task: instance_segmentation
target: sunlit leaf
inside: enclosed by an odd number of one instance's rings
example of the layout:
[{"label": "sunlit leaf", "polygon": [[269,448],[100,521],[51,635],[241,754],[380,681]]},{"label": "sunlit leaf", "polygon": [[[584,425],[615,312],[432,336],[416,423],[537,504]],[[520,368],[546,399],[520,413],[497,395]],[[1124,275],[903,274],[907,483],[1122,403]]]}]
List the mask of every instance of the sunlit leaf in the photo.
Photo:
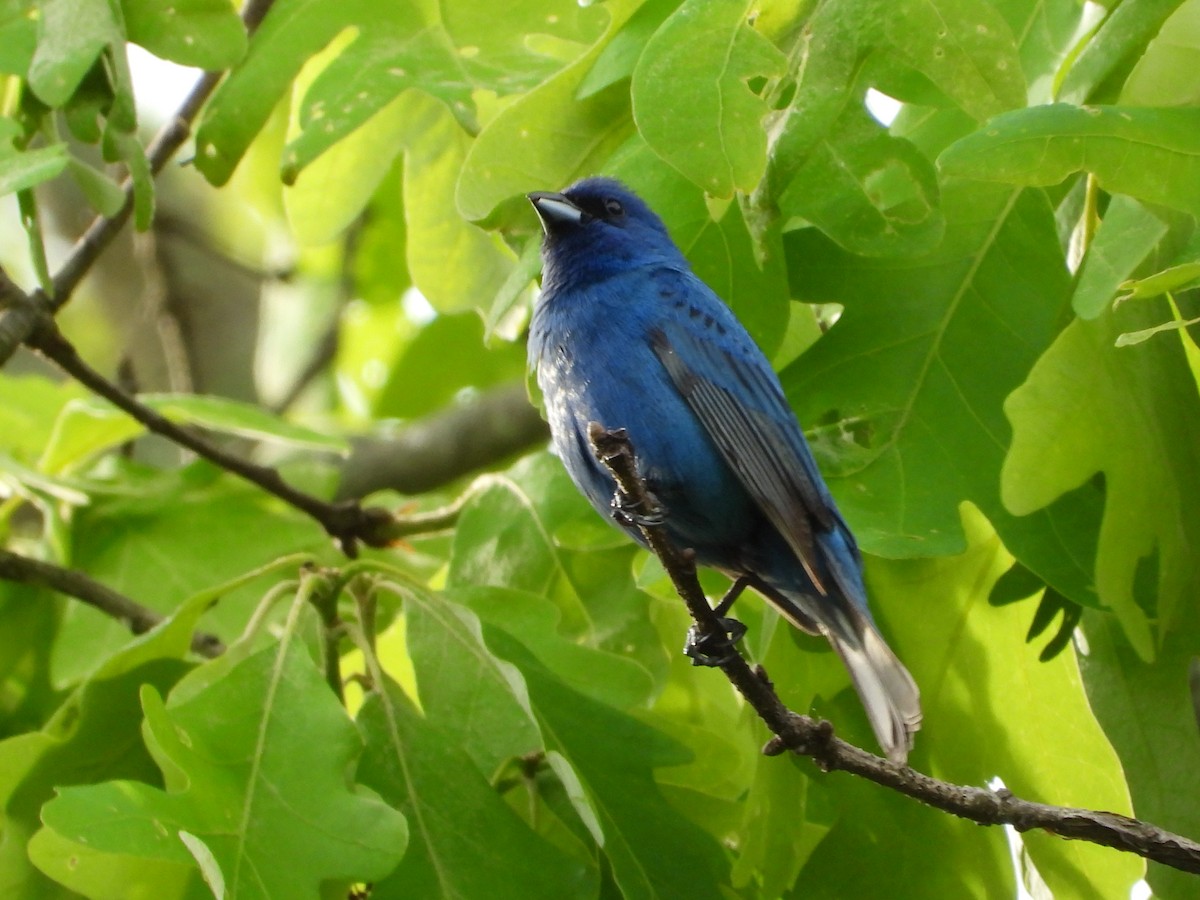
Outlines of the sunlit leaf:
[{"label": "sunlit leaf", "polygon": [[158,0],[121,0],[121,6],[129,39],[143,46],[157,56],[183,65],[212,70],[223,69],[236,63],[245,51],[247,43],[245,29],[233,6],[226,0],[172,0],[169,6]]},{"label": "sunlit leaf", "polygon": [[137,781],[114,781],[63,790],[42,812],[48,829],[100,852],[183,863],[193,856],[189,845],[180,839],[183,831],[211,854],[231,895],[246,897],[306,896],[315,894],[323,882],[373,881],[386,875],[400,861],[406,838],[405,822],[399,813],[352,782],[348,775],[363,744],[304,649],[287,640],[247,658],[183,702],[164,704],[152,687],[143,692],[146,740],[167,776],[166,791]]},{"label": "sunlit leaf", "polygon": [[750,191],[766,169],[767,138],[761,125],[768,111],[765,101],[753,92],[747,82],[752,78],[778,76],[784,72],[784,55],[746,22],[753,4],[742,0],[688,0],[657,30],[644,49],[632,77],[633,116],[641,134],[655,151],[709,194],[727,198],[735,190]]},{"label": "sunlit leaf", "polygon": [[1180,108],[1088,107],[1055,104],[1006,113],[944,151],[938,165],[948,174],[1029,185],[1053,185],[1080,170],[1092,173],[1104,189],[1200,215],[1200,110]]},{"label": "sunlit leaf", "polygon": [[1124,282],[1167,232],[1168,226],[1163,220],[1129,197],[1119,195],[1112,199],[1084,260],[1071,304],[1077,314],[1086,319],[1097,317],[1116,295],[1118,288],[1124,289]]},{"label": "sunlit leaf", "polygon": [[[1146,659],[1154,658],[1153,620],[1170,621],[1181,605],[1192,603],[1197,584],[1189,547],[1200,538],[1200,517],[1185,499],[1200,489],[1189,448],[1197,446],[1200,403],[1178,341],[1159,340],[1124,348],[1113,346],[1117,334],[1152,322],[1153,310],[1146,304],[1123,304],[1116,313],[1091,322],[1074,321],[1033,368],[1028,379],[1004,404],[1013,426],[1013,443],[1002,472],[1002,495],[1006,506],[1019,516],[1043,507],[1061,494],[1102,473],[1107,490],[1096,555],[1095,582],[1102,603],[1112,610],[1139,654]],[[1149,584],[1136,576],[1149,558],[1156,561],[1156,577]],[[1107,434],[1136,434],[1136,440],[1113,441]]]}]

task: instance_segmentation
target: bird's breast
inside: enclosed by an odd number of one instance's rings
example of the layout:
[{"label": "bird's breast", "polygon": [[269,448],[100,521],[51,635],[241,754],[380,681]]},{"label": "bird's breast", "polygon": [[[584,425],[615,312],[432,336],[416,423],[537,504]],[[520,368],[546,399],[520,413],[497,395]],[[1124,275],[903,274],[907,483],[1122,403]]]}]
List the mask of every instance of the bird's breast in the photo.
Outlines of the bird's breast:
[{"label": "bird's breast", "polygon": [[589,422],[597,422],[609,429],[625,428],[633,445],[641,473],[667,507],[668,526],[681,546],[695,548],[703,562],[724,563],[713,558],[738,545],[757,525],[759,515],[750,498],[668,376],[649,339],[653,323],[642,321],[636,330],[614,315],[605,321],[579,316],[580,321],[541,321],[531,331],[530,351],[537,370],[555,448],[575,483],[601,514],[607,516],[614,489],[613,481],[592,456],[586,437]]}]

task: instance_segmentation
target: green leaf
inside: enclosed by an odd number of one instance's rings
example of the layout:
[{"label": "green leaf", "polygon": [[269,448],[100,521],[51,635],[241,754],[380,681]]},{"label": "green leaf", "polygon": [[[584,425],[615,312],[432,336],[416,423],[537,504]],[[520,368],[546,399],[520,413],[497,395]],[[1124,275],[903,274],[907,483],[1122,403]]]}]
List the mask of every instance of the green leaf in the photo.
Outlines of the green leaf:
[{"label": "green leaf", "polygon": [[483,323],[474,312],[439,316],[420,330],[404,350],[392,368],[373,411],[377,417],[412,418],[427,414],[450,405],[461,390],[484,388],[504,382],[518,380],[525,369],[525,350],[521,344],[503,342],[494,350],[485,350]]},{"label": "green leaf", "polygon": [[1146,277],[1121,283],[1118,289],[1129,292],[1121,296],[1120,300],[1156,298],[1168,292],[1191,288],[1200,278],[1200,262],[1190,262],[1174,266]]},{"label": "green leaf", "polygon": [[119,781],[62,790],[42,811],[46,827],[68,839],[111,854],[183,862],[194,851],[179,839],[185,831],[212,856],[230,896],[251,897],[314,896],[325,882],[344,884],[380,879],[398,864],[407,840],[403,816],[349,779],[353,764],[362,750],[362,741],[304,649],[290,633],[279,644],[248,657],[184,701],[164,704],[152,687],[142,693],[146,740],[167,776],[167,791],[138,782]]},{"label": "green leaf", "polygon": [[1010,112],[993,119],[982,129],[950,146],[938,160],[943,173],[1027,185],[1055,185],[1075,171],[1089,171],[1106,190],[1200,215],[1200,109],[1156,109],[1129,107],[1084,107],[1057,104]]},{"label": "green leaf", "polygon": [[[474,107],[470,93],[471,81],[464,68],[464,60],[438,22],[432,3],[404,2],[374,7],[374,19],[368,27],[361,27],[356,38],[329,63],[306,90],[299,111],[300,133],[290,142],[284,153],[284,179],[289,182],[322,154],[386,109],[395,107],[398,96],[414,87],[439,100],[461,125],[476,130]],[[388,156],[385,147],[400,147],[398,137],[378,140],[375,151],[385,160]]]},{"label": "green leaf", "polygon": [[[604,852],[624,898],[723,897],[718,885],[728,882],[728,862],[717,841],[667,803],[654,779],[654,768],[684,763],[687,752],[671,738],[634,718],[572,690],[531,663],[520,665],[550,749],[557,751],[573,770],[584,793],[575,800],[584,809],[583,818],[594,822],[602,831]],[[663,835],[671,835],[671,852],[658,852]]]},{"label": "green leaf", "polygon": [[[175,422],[193,424],[218,432],[310,450],[346,453],[349,447],[344,439],[319,433],[285,421],[252,404],[216,396],[187,394],[138,394],[139,402]],[[74,469],[97,454],[137,437],[144,432],[145,427],[124,412],[99,399],[89,398],[69,402],[59,417],[39,463],[42,472],[57,473]]]},{"label": "green leaf", "polygon": [[69,158],[65,144],[56,144],[31,150],[14,152],[0,143],[0,196],[28,189],[42,182],[58,176],[67,166]]},{"label": "green leaf", "polygon": [[307,59],[331,41],[344,29],[353,26],[362,4],[353,0],[281,0],[272,5],[250,42],[246,55],[210,99],[196,136],[196,168],[213,184],[224,184]]},{"label": "green leaf", "polygon": [[28,73],[30,87],[43,102],[52,107],[62,107],[71,97],[102,52],[108,47],[124,43],[125,35],[112,0],[44,0],[40,7],[37,48]]},{"label": "green leaf", "polygon": [[617,82],[631,77],[648,41],[678,5],[678,0],[648,0],[640,5],[636,11],[607,44],[580,85],[578,91],[578,98],[584,99]]},{"label": "green leaf", "polygon": [[359,776],[391,805],[403,812],[411,825],[409,849],[399,867],[389,876],[373,884],[373,898],[429,897],[553,898],[595,895],[596,873],[532,832],[479,773],[456,735],[427,721],[393,681],[382,675],[357,716],[366,745]]},{"label": "green leaf", "polygon": [[[1192,835],[1200,833],[1200,811],[1191,800],[1200,793],[1200,740],[1197,736],[1197,723],[1187,687],[1188,668],[1196,652],[1195,634],[1200,633],[1200,618],[1197,605],[1191,600],[1176,607],[1176,614],[1160,631],[1162,638],[1153,665],[1139,658],[1112,616],[1088,610],[1082,622],[1088,650],[1080,661],[1091,704],[1096,716],[1121,757],[1137,817],[1179,834]],[[1156,897],[1186,897],[1195,887],[1195,876],[1151,862],[1146,877]]]},{"label": "green leaf", "polygon": [[909,142],[892,136],[868,115],[863,106],[849,106],[827,136],[814,146],[778,201],[783,214],[804,217],[849,251],[869,256],[893,256],[914,255],[932,250],[941,239],[946,224],[939,208],[940,198],[934,165]]},{"label": "green leaf", "polygon": [[[32,836],[28,845],[29,859],[43,872],[55,881],[60,891],[70,890],[69,897],[82,896],[99,900],[122,900],[138,893],[160,900],[207,900],[213,896],[188,858],[174,859],[114,855],[67,838],[44,826]],[[95,819],[111,825],[105,811],[97,811]]]},{"label": "green leaf", "polygon": [[[1144,51],[1149,41],[1158,33],[1164,22],[1180,4],[1182,0],[1127,0],[1114,5],[1098,31],[1091,38],[1067,71],[1057,92],[1057,99],[1073,103],[1082,103],[1105,91],[1106,84],[1120,83],[1121,76]],[[1100,97],[1103,102],[1111,97]]]},{"label": "green leaf", "polygon": [[[1123,349],[1113,346],[1117,334],[1151,324],[1156,313],[1146,304],[1125,304],[1115,313],[1090,322],[1078,320],[1071,324],[1031,370],[1027,381],[1006,400],[1005,410],[1013,425],[1013,442],[1002,471],[1001,490],[1005,505],[1018,516],[1046,506],[1059,495],[1102,473],[1107,489],[1096,555],[1095,578],[1100,601],[1115,613],[1136,651],[1147,660],[1156,654],[1151,623],[1172,621],[1200,590],[1190,548],[1200,539],[1200,515],[1186,499],[1200,488],[1200,479],[1188,448],[1200,445],[1200,402],[1178,341],[1161,340]],[[1156,561],[1157,577],[1145,585],[1135,576],[1148,559]],[[1112,434],[1130,434],[1133,427],[1137,440],[1112,441]]]},{"label": "green leaf", "polygon": [[1132,198],[1119,195],[1113,198],[1093,239],[1082,265],[1072,300],[1073,309],[1081,318],[1092,319],[1101,314],[1115,296],[1118,290],[1169,230],[1166,223]]},{"label": "green leaf", "polygon": [[[327,538],[313,521],[267,496],[258,489],[228,476],[220,478],[209,464],[198,463],[185,469],[151,477],[134,469],[119,470],[124,491],[108,497],[93,497],[93,503],[77,511],[72,521],[70,565],[158,612],[169,614],[186,598],[298,551],[332,555]],[[69,683],[90,670],[101,658],[129,641],[125,626],[81,604],[71,604],[65,613],[54,649],[54,676],[59,683]],[[229,640],[241,633],[259,598],[280,579],[263,575],[236,589],[231,589],[205,618],[204,627]]]},{"label": "green leaf", "polygon": [[502,93],[532,89],[561,64],[539,49],[539,41],[578,53],[575,42],[594,38],[600,13],[572,8],[547,15],[543,4],[526,0],[492,11],[476,4],[442,3],[415,0],[381,5],[370,0],[283,0],[275,3],[251,42],[248,54],[213,98],[197,137],[197,165],[213,184],[225,182],[304,62],[341,33],[353,28],[356,37],[320,75],[305,96],[300,116],[303,131],[285,150],[284,168],[289,180],[330,147],[342,140],[409,88],[417,88],[443,102],[464,128],[477,129],[472,91],[478,89]]},{"label": "green leaf", "polygon": [[446,597],[469,607],[489,628],[499,629],[522,643],[537,659],[540,664],[574,690],[619,709],[627,709],[647,702],[654,687],[654,681],[647,669],[629,657],[587,646],[560,633],[561,613],[550,600],[533,593],[494,587],[468,587],[449,590]]},{"label": "green leaf", "polygon": [[1082,24],[1089,11],[1083,4],[1031,0],[1031,2],[1005,2],[997,5],[997,10],[1006,20],[1013,35],[1017,37],[1021,69],[1029,86],[1028,105],[1034,105],[1052,102],[1057,76],[1064,60],[1076,45],[1083,28]]},{"label": "green leaf", "polygon": [[122,133],[110,128],[105,132],[105,139],[113,142],[115,149],[108,154],[109,158],[122,160],[127,167],[133,186],[133,217],[135,228],[142,233],[148,230],[152,222],[155,209],[156,192],[154,178],[145,148],[133,133]]},{"label": "green leaf", "polygon": [[579,550],[560,544],[559,534],[583,520],[593,527],[603,525],[570,482],[560,462],[546,454],[535,454],[517,462],[505,476],[489,476],[476,482],[469,502],[464,507],[452,542],[447,584],[451,587],[484,586],[503,587],[541,594],[558,606],[564,635],[599,648],[621,653],[635,660],[657,677],[664,668],[663,647],[647,611],[648,597],[632,580],[633,544],[618,533],[605,533],[600,541],[586,541]]},{"label": "green leaf", "polygon": [[1114,343],[1118,347],[1125,347],[1144,342],[1156,335],[1164,332],[1187,328],[1200,322],[1200,317],[1189,320],[1170,320],[1151,327],[1118,335]]},{"label": "green leaf", "polygon": [[873,85],[898,99],[929,106],[958,107],[975,120],[983,120],[1006,110],[1026,105],[1026,86],[1012,31],[993,5],[966,0],[858,0],[820,5],[808,27],[807,56],[791,103],[774,114],[768,126],[773,133],[771,180],[785,187],[814,150],[844,127],[851,106],[861,106],[867,87]]},{"label": "green leaf", "polygon": [[455,733],[481,773],[491,778],[506,760],[540,751],[543,744],[522,678],[511,664],[493,655],[485,645],[479,621],[470,610],[439,595],[408,588],[402,592],[405,600],[406,642],[416,676],[421,708],[429,721]]},{"label": "green leaf", "polygon": [[853,257],[824,242],[811,229],[787,238],[792,288],[801,299],[843,303],[846,309],[834,328],[782,374],[784,386],[808,431],[813,450],[865,551],[886,556],[920,556],[962,552],[958,507],[963,499],[972,498],[989,516],[1001,512],[996,483],[1009,430],[1001,404],[1054,336],[1069,287],[1050,210],[1041,194],[954,180],[943,187],[943,207],[947,224],[943,244],[926,256],[892,261]]},{"label": "green leaf", "polygon": [[0,374],[0,433],[6,436],[4,447],[5,452],[27,463],[33,462],[49,439],[61,412],[68,403],[86,397],[86,392],[78,383],[71,381],[53,381],[47,377],[35,375],[17,376],[10,371]]},{"label": "green leaf", "polygon": [[487,585],[525,590],[553,598],[561,610],[568,633],[590,632],[590,620],[552,540],[529,497],[511,480],[497,476],[489,476],[477,483],[477,489],[463,508],[453,538],[447,584],[451,587]]},{"label": "green leaf", "polygon": [[873,0],[871,20],[864,24],[879,36],[874,39],[889,52],[878,64],[887,79],[904,77],[903,66],[919,73],[973,118],[983,120],[1000,112],[1025,105],[1027,88],[1013,34],[996,6],[971,0],[906,0],[898,5],[888,0]]},{"label": "green leaf", "polygon": [[703,230],[684,248],[695,272],[729,305],[768,358],[778,349],[786,332],[789,309],[787,276],[782,243],[777,230],[761,236],[762,259],[756,255],[756,249],[738,204],[730,205],[718,222],[707,221]]},{"label": "green leaf", "polygon": [[464,220],[455,206],[455,190],[471,141],[438,102],[413,94],[405,108],[410,127],[409,141],[405,149],[403,195],[408,226],[407,261],[414,283],[436,310],[444,313],[483,307],[498,293],[514,269],[516,258],[499,234],[489,233]]},{"label": "green leaf", "polygon": [[283,190],[284,209],[297,240],[304,245],[319,245],[331,242],[343,233],[360,217],[380,184],[391,169],[403,137],[407,133],[410,103],[398,98],[329,149],[294,179],[285,178],[289,183]]},{"label": "green leaf", "polygon": [[1122,89],[1119,103],[1135,106],[1200,106],[1200,0],[1185,0],[1166,20],[1138,59]]},{"label": "green leaf", "polygon": [[749,88],[748,79],[783,75],[786,59],[775,46],[746,22],[754,4],[743,0],[687,0],[652,36],[641,55],[632,77],[633,116],[641,134],[656,152],[711,196],[728,197],[736,190],[747,192],[754,189],[767,167],[767,139],[762,123],[768,111],[766,102]]},{"label": "green leaf", "polygon": [[120,210],[125,201],[125,195],[120,185],[104,173],[75,157],[70,157],[69,163],[72,176],[86,197],[90,206],[102,215],[113,216]]},{"label": "green leaf", "polygon": [[0,6],[0,72],[23,77],[27,74],[37,46],[37,22],[30,12],[33,6],[32,0],[16,0]]},{"label": "green leaf", "polygon": [[[881,628],[922,688],[923,730],[918,733],[914,767],[957,784],[985,785],[998,774],[1017,797],[1036,797],[1046,803],[1132,813],[1122,766],[1091,713],[1072,649],[1047,662],[1038,660],[1038,647],[1026,643],[1027,607],[1021,604],[994,607],[987,602],[992,584],[1009,568],[1010,558],[983,518],[970,509],[963,514],[968,550],[960,557],[932,560],[868,560],[868,587]],[[1028,832],[1020,837],[1055,896],[1099,896],[1123,898],[1145,869],[1141,859],[1094,845]],[[976,896],[991,896],[996,885],[1008,881],[1008,851],[999,828],[975,836],[943,820],[933,822],[906,805],[898,820],[916,827],[943,836],[927,845],[937,847],[936,858],[989,859],[991,871],[976,870]],[[934,597],[938,613],[931,621],[910,612]],[[895,846],[881,822],[865,826],[885,846]],[[828,841],[814,859],[836,856]],[[899,853],[911,852],[911,845],[899,840]],[[989,845],[985,852],[970,851],[976,843]],[[971,721],[970,733],[963,733],[960,724]],[[953,742],[935,737],[954,732]]]},{"label": "green leaf", "polygon": [[141,45],[157,56],[183,65],[212,70],[226,69],[236,63],[245,52],[247,44],[245,29],[233,6],[226,0],[170,0],[169,4],[161,0],[120,0],[129,40]]},{"label": "green leaf", "polygon": [[563,187],[579,176],[593,173],[604,159],[625,139],[631,128],[628,116],[628,94],[617,89],[605,90],[584,99],[577,99],[578,89],[609,38],[632,13],[633,0],[616,0],[601,5],[611,18],[604,36],[583,56],[538,87],[513,101],[491,120],[471,145],[457,182],[456,201],[461,215],[474,222],[489,217],[500,203],[530,190]]},{"label": "green leaf", "polygon": [[[132,779],[158,784],[158,772],[138,737],[138,691],[146,684],[167,691],[189,667],[180,658],[161,657],[125,665],[125,655],[119,654],[93,679],[86,682],[68,698],[42,730],[25,733],[0,742],[0,804],[4,817],[4,832],[0,847],[0,890],[10,897],[60,897],[44,874],[33,867],[26,852],[26,843],[41,826],[40,815],[43,806],[57,790],[103,778]],[[140,659],[145,652],[139,647],[135,652]],[[186,650],[186,641],[178,654]]]}]

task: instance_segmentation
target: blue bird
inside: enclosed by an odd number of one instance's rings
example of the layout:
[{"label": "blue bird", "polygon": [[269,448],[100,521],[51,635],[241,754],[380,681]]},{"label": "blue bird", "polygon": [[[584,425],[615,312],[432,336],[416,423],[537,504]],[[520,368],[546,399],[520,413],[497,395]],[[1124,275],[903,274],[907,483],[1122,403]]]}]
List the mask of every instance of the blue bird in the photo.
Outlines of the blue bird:
[{"label": "blue bird", "polygon": [[[542,291],[532,319],[527,352],[542,391],[554,447],[574,482],[600,514],[610,518],[616,484],[590,450],[588,423],[626,430],[648,487],[665,509],[665,527],[673,544],[736,579],[731,598],[746,584],[761,592],[796,628],[827,637],[846,665],[880,744],[890,759],[904,763],[921,720],[919,691],[912,677],[881,637],[868,611],[860,553],[822,478],[772,367],[727,306],[695,275],[656,213],[619,181],[598,177],[581,180],[561,193],[537,192],[528,195],[544,227]],[[619,525],[641,542],[637,524],[628,516],[616,516]]]}]

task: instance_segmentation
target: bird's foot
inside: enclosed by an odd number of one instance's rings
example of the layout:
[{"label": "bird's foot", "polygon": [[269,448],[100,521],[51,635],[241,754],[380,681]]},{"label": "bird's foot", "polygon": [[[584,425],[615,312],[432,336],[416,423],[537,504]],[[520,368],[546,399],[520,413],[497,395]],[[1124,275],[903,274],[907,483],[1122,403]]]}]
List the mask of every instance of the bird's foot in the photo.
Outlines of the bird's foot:
[{"label": "bird's foot", "polygon": [[698,625],[692,625],[689,629],[685,641],[684,652],[692,661],[694,666],[718,667],[732,660],[736,655],[735,644],[743,637],[747,630],[746,626],[738,620],[727,617],[719,617],[723,631],[719,634],[702,633]]},{"label": "bird's foot", "polygon": [[644,502],[618,490],[614,494],[610,503],[611,515],[616,522],[625,527],[655,527],[664,524],[665,516],[660,508],[646,513]]}]

